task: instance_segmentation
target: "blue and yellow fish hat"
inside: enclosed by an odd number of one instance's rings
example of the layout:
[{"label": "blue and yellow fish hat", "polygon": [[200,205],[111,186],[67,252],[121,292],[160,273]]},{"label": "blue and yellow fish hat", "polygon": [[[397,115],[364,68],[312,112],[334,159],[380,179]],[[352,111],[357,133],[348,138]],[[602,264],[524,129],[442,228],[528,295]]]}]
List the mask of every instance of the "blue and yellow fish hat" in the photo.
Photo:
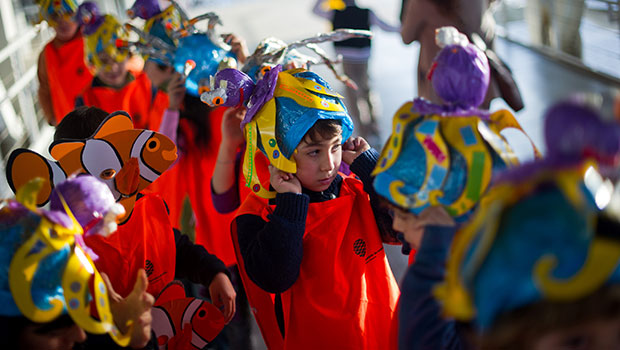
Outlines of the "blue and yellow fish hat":
[{"label": "blue and yellow fish hat", "polygon": [[458,221],[464,221],[471,213],[491,183],[494,173],[519,163],[508,143],[499,131],[510,127],[522,130],[511,113],[505,110],[495,112],[486,118],[475,113],[458,115],[428,114],[424,115],[416,111],[412,102],[407,102],[394,115],[392,133],[385,145],[373,174],[375,175],[374,186],[378,194],[386,198],[392,203],[417,215],[427,207],[440,204]]},{"label": "blue and yellow fish hat", "polygon": [[[185,76],[185,82],[186,92],[197,97],[208,89],[211,76],[215,75],[218,70],[226,68],[237,68],[236,56],[232,53],[230,45],[224,43],[222,38],[215,33],[215,26],[222,23],[216,13],[210,12],[189,19],[187,14],[175,1],[171,1],[172,5],[159,14],[151,0],[136,1],[132,8],[148,8],[148,10],[138,11],[152,16],[147,21],[143,31],[129,24],[125,25],[140,36],[140,43],[123,42],[123,46],[132,46],[158,63],[173,66],[175,70]],[[208,21],[206,31],[198,29],[196,25],[199,21]]]},{"label": "blue and yellow fish hat", "polygon": [[57,19],[61,17],[69,21],[76,11],[78,7],[77,1],[73,0],[38,0],[40,20],[44,20],[53,26],[57,24]]},{"label": "blue and yellow fish hat", "polygon": [[82,28],[82,32],[85,42],[85,53],[89,62],[94,66],[96,70],[103,69],[110,69],[110,67],[104,64],[99,57],[100,54],[104,53],[117,62],[123,62],[129,58],[129,51],[123,48],[118,42],[126,42],[129,37],[129,33],[118,21],[113,15],[100,13],[97,5],[93,2],[84,2],[79,6],[75,15]]},{"label": "blue and yellow fish hat", "polygon": [[455,239],[448,261],[445,281],[434,289],[434,294],[443,305],[444,315],[465,321],[474,321],[481,330],[486,330],[493,324],[498,315],[538,301],[571,302],[589,295],[605,284],[620,283],[620,244],[617,215],[608,216],[603,213],[612,197],[613,184],[598,174],[596,167],[592,162],[565,167],[543,167],[532,165],[518,169],[497,184],[485,197],[472,221],[459,232]]},{"label": "blue and yellow fish hat", "polygon": [[[467,38],[452,27],[443,27],[437,30],[436,41],[442,49],[435,58],[433,72],[433,86],[438,94],[446,101],[442,104],[436,104],[421,98],[404,104],[394,115],[392,134],[385,146],[373,174],[376,176],[374,184],[376,191],[394,204],[417,215],[429,206],[442,205],[457,222],[463,222],[470,216],[481,197],[490,185],[495,173],[502,169],[516,165],[518,161],[509,144],[499,132],[507,128],[514,128],[524,132],[510,111],[504,109],[493,113],[477,108],[484,98],[488,84],[488,64],[484,53],[468,42]],[[534,154],[540,155],[532,142]]]},{"label": "blue and yellow fish hat", "polygon": [[143,45],[151,49],[155,46],[150,42],[154,40],[159,40],[165,45],[169,45],[172,50],[164,50],[160,54],[165,56],[165,59],[158,58],[159,55],[154,55],[144,52],[145,59],[154,61],[159,64],[169,65],[172,58],[173,49],[179,44],[179,31],[183,30],[183,26],[181,14],[175,5],[171,5],[163,10],[160,9],[159,1],[155,0],[136,0],[129,10],[127,10],[127,14],[130,19],[138,17],[144,20],[143,29],[139,32],[144,33],[140,39]]},{"label": "blue and yellow fish hat", "polygon": [[208,86],[210,77],[215,75],[222,62],[230,61],[234,63],[223,63],[227,66],[236,67],[236,56],[228,49],[223,48],[217,44],[206,34],[197,33],[180,39],[179,40],[179,45],[174,53],[173,66],[177,72],[186,75],[186,81],[185,85],[187,93],[198,97],[203,92],[205,87]]},{"label": "blue and yellow fish hat", "polygon": [[246,184],[255,193],[264,198],[273,198],[275,193],[264,189],[257,175],[254,158],[255,154],[259,150],[264,153],[272,165],[285,172],[296,173],[297,169],[293,155],[298,145],[308,131],[319,119],[332,119],[341,121],[342,129],[342,143],[346,142],[353,132],[353,123],[342,100],[342,96],[331,90],[330,85],[315,73],[302,69],[283,71],[279,64],[268,71],[256,85],[247,105],[248,109],[245,117],[241,124],[244,130],[247,144],[244,159],[243,168]]},{"label": "blue and yellow fish hat", "polygon": [[0,266],[2,270],[0,274],[0,316],[23,316],[36,323],[48,323],[67,312],[77,325],[87,332],[97,334],[108,333],[120,346],[127,346],[130,340],[129,333],[122,335],[116,327],[111,312],[108,291],[101,276],[94,265],[92,254],[82,239],[83,229],[72,214],[62,196],[58,197],[64,210],[60,211],[44,211],[36,208],[36,198],[43,185],[43,179],[36,179],[19,188],[16,196],[17,200],[6,201],[0,212]]}]

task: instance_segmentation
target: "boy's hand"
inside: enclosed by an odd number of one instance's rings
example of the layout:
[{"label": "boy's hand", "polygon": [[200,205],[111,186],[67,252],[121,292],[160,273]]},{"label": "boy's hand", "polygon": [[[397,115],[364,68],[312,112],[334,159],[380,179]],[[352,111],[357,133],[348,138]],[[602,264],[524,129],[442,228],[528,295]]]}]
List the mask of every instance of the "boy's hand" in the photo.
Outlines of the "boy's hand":
[{"label": "boy's hand", "polygon": [[146,292],[148,285],[148,280],[144,269],[139,269],[135,284],[131,293],[125,298],[116,293],[107,275],[102,272],[102,277],[107,286],[110,302],[111,309],[115,323],[122,333],[126,333],[128,329],[127,324],[129,321],[133,321],[133,325],[130,343],[130,347],[135,348],[142,348],[146,346],[151,337],[151,324],[152,322],[151,309],[155,299],[152,295]]},{"label": "boy's hand", "polygon": [[358,156],[369,149],[370,149],[370,145],[368,144],[366,140],[361,137],[354,137],[356,138],[350,137],[345,143],[342,147],[343,151],[342,152],[342,159],[346,164],[351,165]]},{"label": "boy's hand", "polygon": [[147,74],[153,85],[158,88],[163,90],[167,90],[166,86],[167,86],[175,71],[173,67],[164,65],[159,65],[151,61],[147,61],[144,66],[143,70]]},{"label": "boy's hand", "polygon": [[241,106],[236,108],[230,107],[224,112],[221,126],[222,136],[222,143],[226,147],[236,150],[244,141],[244,136],[243,132],[240,128],[240,124],[244,117],[247,111],[245,107]]},{"label": "boy's hand", "polygon": [[227,275],[221,272],[216,274],[209,286],[209,291],[212,302],[217,307],[221,309],[223,308],[223,314],[227,324],[231,321],[235,313],[235,303],[236,293]]},{"label": "boy's hand", "polygon": [[185,78],[179,72],[175,72],[172,77],[169,83],[167,90],[169,98],[169,105],[168,109],[173,110],[179,110],[185,95]]},{"label": "boy's hand", "polygon": [[280,170],[270,164],[268,167],[270,174],[270,183],[278,193],[293,193],[302,194],[301,184],[294,174],[287,173]]},{"label": "boy's hand", "polygon": [[237,58],[237,61],[241,64],[245,63],[245,61],[249,54],[245,41],[238,37],[234,34],[223,34],[224,41],[231,46],[231,52],[234,53]]}]

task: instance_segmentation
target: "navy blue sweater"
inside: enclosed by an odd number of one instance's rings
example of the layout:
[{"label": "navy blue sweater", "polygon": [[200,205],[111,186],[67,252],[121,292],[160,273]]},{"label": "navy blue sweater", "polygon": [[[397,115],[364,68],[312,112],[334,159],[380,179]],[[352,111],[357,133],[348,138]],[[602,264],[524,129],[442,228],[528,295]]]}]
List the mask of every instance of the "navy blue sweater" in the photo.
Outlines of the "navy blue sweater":
[{"label": "navy blue sweater", "polygon": [[[302,240],[304,232],[309,203],[322,202],[338,197],[343,179],[338,175],[327,190],[320,192],[315,192],[302,188],[302,194],[286,193],[278,193],[271,203],[276,205],[273,213],[268,216],[269,221],[265,221],[259,216],[248,214],[236,217],[237,231],[240,250],[245,263],[246,271],[251,280],[264,290],[271,293],[282,293],[291,287],[298,278],[303,254]],[[383,241],[387,243],[399,243],[394,232],[391,227],[391,219],[387,209],[379,204],[378,196],[375,192],[372,183],[373,179],[370,175],[375,166],[379,155],[376,150],[370,149],[356,158],[349,168],[361,179],[365,191],[370,195],[370,202]]]},{"label": "navy blue sweater", "polygon": [[434,287],[445,279],[445,266],[450,246],[456,229],[451,227],[427,226],[414,263],[409,267],[401,286],[401,296],[399,302],[399,315],[398,344],[400,350],[425,349],[443,349],[448,350],[471,349],[461,334],[460,325],[453,320],[445,319],[441,316],[441,307],[432,292]]}]

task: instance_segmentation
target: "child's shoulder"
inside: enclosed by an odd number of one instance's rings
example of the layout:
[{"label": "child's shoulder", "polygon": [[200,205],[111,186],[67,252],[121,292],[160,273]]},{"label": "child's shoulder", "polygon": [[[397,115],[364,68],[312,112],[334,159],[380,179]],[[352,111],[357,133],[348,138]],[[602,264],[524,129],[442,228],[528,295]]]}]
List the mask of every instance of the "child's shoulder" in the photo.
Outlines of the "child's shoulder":
[{"label": "child's shoulder", "polygon": [[363,187],[363,183],[359,177],[353,173],[348,174],[340,173],[339,174],[342,178],[342,182],[341,191],[346,188],[347,190],[361,193],[364,192]]},{"label": "child's shoulder", "polygon": [[240,206],[237,210],[236,217],[246,214],[252,214],[257,215],[266,209],[269,210],[270,206],[270,200],[261,197],[254,193],[250,193],[242,202]]}]

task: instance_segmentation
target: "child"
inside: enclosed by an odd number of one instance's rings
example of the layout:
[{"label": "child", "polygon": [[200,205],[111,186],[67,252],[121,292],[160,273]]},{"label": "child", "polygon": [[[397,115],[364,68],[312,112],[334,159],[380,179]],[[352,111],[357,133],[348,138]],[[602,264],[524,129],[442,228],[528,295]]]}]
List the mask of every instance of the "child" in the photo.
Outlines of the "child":
[{"label": "child", "polygon": [[[402,106],[394,116],[392,134],[383,151],[377,167],[373,173],[376,177],[374,183],[375,191],[390,203],[394,213],[393,229],[403,233],[408,246],[415,251],[421,248],[422,236],[431,236],[438,240],[443,237],[450,241],[456,225],[467,222],[499,171],[518,162],[499,131],[508,126],[520,129],[519,125],[507,111],[490,112],[477,108],[483,101],[489,81],[489,72],[487,60],[475,46],[469,44],[468,39],[450,26],[438,30],[437,40],[442,49],[435,59],[432,80],[436,93],[444,99],[445,103],[438,105],[419,98]],[[400,325],[399,340],[401,347],[411,339],[419,340],[436,337],[432,329],[421,328],[409,339],[411,332],[407,322],[412,317],[419,316],[410,314],[411,304],[422,301],[409,297],[410,289],[423,286],[423,282],[413,285],[405,278],[399,312]],[[421,258],[420,266],[431,268],[424,259],[441,259],[441,255],[415,252],[416,265]],[[432,226],[433,233],[424,235],[425,226]],[[433,227],[446,224],[447,228]],[[415,255],[410,253],[410,263]]]},{"label": "child", "polygon": [[135,128],[158,130],[164,111],[170,104],[167,94],[157,89],[145,73],[130,71],[129,66],[130,57],[128,51],[116,46],[127,40],[128,34],[125,30],[112,15],[102,15],[95,3],[85,2],[78,8],[77,17],[83,28],[83,33],[86,44],[86,52],[89,63],[94,67],[95,77],[90,85],[83,90],[76,101],[74,106],[92,106],[100,108],[109,113],[119,110],[125,110],[133,116]]},{"label": "child", "polygon": [[[115,293],[105,276],[93,269],[91,258],[98,259],[83,242],[82,237],[93,234],[101,234],[101,229],[113,223],[118,212],[116,203],[107,186],[90,176],[79,176],[60,183],[52,194],[50,210],[36,209],[32,201],[41,189],[40,180],[30,182],[17,190],[17,197],[23,202],[7,201],[0,212],[0,230],[2,234],[0,245],[2,272],[0,276],[0,300],[3,306],[0,312],[0,342],[2,348],[35,350],[42,349],[71,349],[77,342],[89,349],[97,348],[116,349],[130,344],[132,348],[155,348],[156,342],[150,343],[151,333],[151,308],[154,298],[146,292],[148,281],[143,270],[139,271],[135,286],[129,296],[122,298]],[[126,334],[128,319],[133,321],[132,334],[120,335],[116,325]],[[34,245],[38,247],[36,254],[27,255]],[[70,206],[77,208],[79,213],[73,216]],[[93,217],[101,221],[89,226]],[[98,317],[93,317],[90,310],[96,310]],[[85,332],[98,333],[89,335],[87,340]],[[104,334],[110,332],[111,338]],[[97,308],[91,301],[96,301]]]},{"label": "child", "polygon": [[[369,81],[368,66],[371,50],[371,38],[357,38],[333,43],[337,54],[342,56],[344,72],[349,77],[357,84],[358,90],[346,86],[346,102],[362,136],[367,137],[372,135],[378,136],[378,129],[376,115],[378,108],[376,98],[372,93]],[[334,30],[342,28],[369,30],[372,24],[387,32],[400,32],[400,26],[391,26],[383,21],[370,9],[357,7],[355,0],[349,0],[341,1],[344,8],[326,11],[322,8],[325,4],[325,0],[317,0],[313,9],[314,13],[331,21]],[[367,106],[359,107],[360,102]]]},{"label": "child", "polygon": [[[295,47],[305,42],[304,46],[315,52],[332,71],[337,79],[348,85],[354,84],[348,77],[340,75],[336,72],[333,63],[315,44],[319,42],[344,40],[348,38],[367,38],[372,34],[368,31],[342,30],[326,33],[320,33],[313,37],[299,40],[290,45],[276,38],[266,38],[260,42],[252,55],[248,57],[241,71],[225,70],[218,71],[208,91],[201,94],[201,100],[211,106],[219,105],[214,100],[225,106],[234,107],[235,111],[225,114],[222,123],[222,142],[220,143],[211,185],[213,202],[216,209],[221,213],[228,213],[237,209],[242,201],[248,194],[248,186],[243,185],[244,180],[239,181],[241,159],[240,155],[245,151],[243,132],[239,127],[246,113],[246,106],[250,100],[255,86],[272,67],[281,65],[283,70],[300,68],[309,69],[312,64],[316,64],[315,58],[300,53]],[[260,161],[257,171],[268,172],[263,158],[259,155],[254,161]],[[218,96],[224,83],[227,87],[223,96]],[[222,97],[227,98],[224,103]],[[244,94],[239,94],[242,89]]]},{"label": "child", "polygon": [[558,169],[523,169],[494,189],[480,211],[481,218],[465,229],[454,243],[453,252],[449,255],[447,276],[444,283],[435,287],[434,293],[443,304],[444,314],[462,321],[472,321],[480,337],[476,341],[481,349],[494,349],[507,347],[535,349],[559,349],[577,345],[592,349],[620,347],[617,335],[620,330],[619,263],[620,243],[617,238],[620,227],[617,213],[604,210],[608,203],[601,195],[610,191],[604,183],[595,184],[590,181],[601,178],[590,164],[570,168]]},{"label": "child", "polygon": [[[598,197],[597,205],[605,207],[606,203],[600,200],[613,191],[594,169],[583,165],[583,155],[597,159],[601,170],[613,168],[620,150],[620,128],[616,125],[601,122],[590,109],[573,103],[562,103],[548,111],[546,125],[547,159],[517,168],[500,178],[495,187],[482,200],[481,207],[469,224],[465,224],[453,246],[447,274],[444,267],[456,227],[453,221],[442,207],[430,206],[417,216],[405,210],[396,210],[393,228],[404,231],[406,240],[419,248],[414,262],[403,281],[400,308],[399,344],[401,349],[434,348],[450,349],[471,346],[462,332],[467,326],[441,317],[440,305],[433,296],[433,292],[444,304],[444,314],[473,322],[483,333],[482,348],[534,348],[534,343],[550,330],[568,326],[586,313],[575,312],[580,306],[569,304],[599,288],[602,284],[589,284],[585,293],[568,295],[588,285],[584,282],[578,287],[567,284],[562,287],[564,302],[554,301],[559,294],[552,295],[543,290],[558,281],[533,282],[531,273],[534,261],[558,247],[572,250],[573,258],[567,260],[572,267],[563,266],[557,276],[571,276],[581,265],[585,250],[597,229],[598,235],[619,225],[602,217],[593,200]],[[486,248],[472,255],[471,242],[485,242]],[[496,317],[500,314],[516,309],[515,314]],[[445,277],[446,281],[442,289],[435,286]],[[531,303],[532,307],[520,310],[516,308]],[[599,217],[599,229],[594,227],[595,217]],[[585,301],[582,305],[589,309],[592,301]],[[570,310],[565,313],[558,313],[558,307]],[[619,261],[605,260],[615,266]],[[474,307],[479,311],[474,319]]]},{"label": "child", "polygon": [[[238,211],[234,224],[244,265],[251,280],[266,292],[276,293],[275,312],[286,349],[313,349],[326,346],[342,349],[381,349],[394,312],[398,289],[383,250],[382,241],[394,242],[393,232],[380,231],[375,220],[387,214],[374,204],[370,173],[378,154],[361,138],[347,140],[353,131],[353,125],[338,95],[331,91],[328,84],[314,73],[302,70],[280,72],[277,66],[264,77],[271,82],[273,95],[264,96],[263,105],[255,115],[248,112],[246,131],[248,142],[246,158],[256,151],[256,140],[252,136],[256,126],[260,124],[260,146],[270,160],[271,187],[278,193],[270,201],[257,195],[273,196],[259,185],[256,179],[248,179],[255,193],[248,196]],[[351,165],[351,169],[362,179],[341,176],[338,172],[341,160]],[[258,321],[265,338],[273,335],[268,332],[278,331]]]},{"label": "child", "polygon": [[499,132],[505,128],[510,127],[523,131],[510,112],[504,109],[493,113],[477,107],[483,102],[489,82],[489,66],[485,56],[453,27],[444,27],[437,31],[437,42],[443,48],[435,58],[432,79],[434,90],[445,102],[441,104],[435,104],[423,98],[417,98],[403,105],[396,113],[393,120],[393,133],[382,152],[382,156],[374,173],[377,177],[375,181],[375,188],[380,195],[415,215],[432,206],[442,205],[458,223],[466,222],[499,170],[515,165],[518,161],[509,144]]},{"label": "child", "polygon": [[[138,266],[154,269],[160,273],[149,276],[159,288],[152,291],[155,296],[172,278],[187,278],[192,281],[207,286],[212,294],[213,303],[218,306],[223,306],[225,316],[228,322],[235,311],[234,300],[235,294],[227,274],[226,268],[216,256],[210,254],[202,247],[193,244],[188,238],[172,227],[168,219],[165,205],[159,196],[152,194],[138,194],[134,206],[126,210],[130,215],[119,227],[115,234],[105,239],[92,239],[88,242],[95,251],[100,250],[118,257],[118,261],[102,261],[106,265],[101,269],[107,272],[120,294],[125,296],[127,289],[127,283],[123,277],[129,272],[118,268],[118,263],[123,262],[132,269]],[[55,140],[70,139],[78,140],[92,137],[102,122],[109,120],[108,114],[98,108],[78,108],[67,116],[58,126],[55,135]],[[175,247],[176,253],[172,260],[165,252],[171,249],[170,244]],[[131,261],[143,257],[145,261]],[[135,249],[130,254],[126,249]],[[117,174],[123,173],[122,168]]]},{"label": "child", "polygon": [[[176,164],[150,187],[152,191],[159,192],[169,205],[171,221],[178,224],[185,198],[189,197],[195,220],[195,241],[215,254],[229,267],[235,264],[234,254],[229,236],[219,234],[228,231],[232,215],[227,219],[216,211],[210,199],[210,184],[202,178],[207,174],[212,174],[216,162],[217,148],[221,140],[220,127],[223,116],[226,112],[226,108],[211,108],[200,101],[199,96],[203,88],[202,84],[215,74],[219,65],[228,62],[244,62],[247,52],[244,41],[231,34],[226,36],[226,44],[216,34],[211,26],[205,33],[194,28],[178,28],[172,27],[171,31],[154,31],[147,34],[170,44],[175,43],[168,35],[175,36],[184,31],[193,33],[178,39],[178,46],[171,51],[162,51],[160,68],[154,59],[147,61],[148,72],[158,81],[173,89],[170,93],[170,99],[178,102],[166,110],[160,130],[176,142],[181,154]],[[178,11],[183,16],[187,16],[179,6]],[[216,14],[205,14],[217,20]],[[151,29],[159,28],[154,21]],[[230,44],[228,50],[221,48]],[[188,62],[194,63],[191,67]],[[175,70],[183,75],[176,74]],[[155,45],[156,50],[161,49]]]},{"label": "child", "polygon": [[86,66],[84,52],[84,43],[78,22],[73,17],[78,6],[76,0],[67,0],[57,1],[47,0],[39,2],[39,8],[42,19],[47,21],[49,25],[55,29],[56,34],[53,40],[46,44],[38,59],[37,75],[39,81],[38,98],[45,117],[50,125],[57,125],[64,116],[74,108],[75,100],[78,95],[91,81],[93,76]]}]

